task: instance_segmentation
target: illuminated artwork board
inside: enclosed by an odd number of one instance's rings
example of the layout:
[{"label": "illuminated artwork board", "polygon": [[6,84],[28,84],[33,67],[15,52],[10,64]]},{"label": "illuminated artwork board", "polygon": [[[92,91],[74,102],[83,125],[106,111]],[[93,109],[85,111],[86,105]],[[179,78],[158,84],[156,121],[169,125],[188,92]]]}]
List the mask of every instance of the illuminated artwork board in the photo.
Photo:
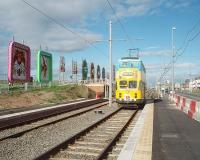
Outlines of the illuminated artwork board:
[{"label": "illuminated artwork board", "polygon": [[48,82],[52,81],[52,54],[45,52],[40,50],[39,52],[38,50],[37,65],[37,76],[38,82]]},{"label": "illuminated artwork board", "polygon": [[30,81],[30,49],[28,46],[15,42],[11,41],[9,45],[8,65],[8,81],[12,83],[15,82],[26,82]]}]

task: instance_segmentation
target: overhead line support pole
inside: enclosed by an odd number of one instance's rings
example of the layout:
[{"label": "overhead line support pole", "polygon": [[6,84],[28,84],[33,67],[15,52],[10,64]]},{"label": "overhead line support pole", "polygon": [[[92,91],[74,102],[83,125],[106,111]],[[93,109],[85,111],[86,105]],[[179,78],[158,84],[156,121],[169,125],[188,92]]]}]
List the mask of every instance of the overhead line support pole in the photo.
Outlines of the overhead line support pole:
[{"label": "overhead line support pole", "polygon": [[109,24],[109,67],[110,71],[109,78],[109,107],[113,106],[112,105],[112,21],[110,21]]},{"label": "overhead line support pole", "polygon": [[174,94],[174,60],[175,54],[174,53],[175,49],[174,40],[174,32],[176,29],[174,26],[172,29],[172,94]]}]

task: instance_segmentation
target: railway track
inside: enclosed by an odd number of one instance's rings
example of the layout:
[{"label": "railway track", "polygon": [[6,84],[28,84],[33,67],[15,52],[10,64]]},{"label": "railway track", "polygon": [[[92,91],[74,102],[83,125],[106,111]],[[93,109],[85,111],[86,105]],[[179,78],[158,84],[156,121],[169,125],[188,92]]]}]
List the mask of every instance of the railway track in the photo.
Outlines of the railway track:
[{"label": "railway track", "polygon": [[[0,116],[11,114],[16,113],[27,111],[28,111],[36,109],[48,108],[54,105],[59,105],[57,104],[54,104],[50,106],[48,105],[40,106],[26,107],[14,108],[0,109]],[[79,98],[81,99],[71,100],[70,100],[64,103],[59,104],[60,105],[65,104],[65,105],[71,103],[76,102],[80,102],[88,99],[84,98]]]},{"label": "railway track", "polygon": [[97,101],[97,104],[86,106],[88,107],[82,108],[82,106],[80,106],[79,110],[76,106],[76,110],[69,112],[61,114],[58,115],[53,117],[49,117],[45,119],[40,119],[36,121],[30,122],[27,123],[29,124],[25,124],[21,126],[18,126],[18,125],[14,128],[7,129],[0,132],[0,141],[1,141],[12,138],[16,138],[22,136],[22,135],[31,131],[57,123],[68,119],[74,117],[78,116],[85,113],[99,108],[106,105],[109,102],[101,102]]},{"label": "railway track", "polygon": [[72,103],[59,105],[56,107],[52,107],[40,109],[31,111],[27,111],[27,114],[26,111],[22,114],[18,113],[14,113],[13,116],[6,115],[2,116],[0,116],[0,131],[3,130],[23,125],[37,121],[47,118],[51,117],[68,112],[83,108],[100,103],[107,101],[108,100],[103,99],[99,99],[95,100],[96,99],[90,99],[92,100],[88,100],[80,101]]},{"label": "railway track", "polygon": [[141,113],[141,109],[135,116],[134,118],[128,126],[124,132],[121,136],[119,140],[117,141],[115,145],[112,149],[108,154],[106,158],[108,160],[117,160],[117,159],[127,140],[130,134],[135,126],[136,123]]},{"label": "railway track", "polygon": [[[37,160],[42,159],[49,159],[53,160],[64,159],[68,160],[78,159],[85,160],[96,159],[98,160],[108,158],[109,160],[117,157],[116,151],[118,153],[120,149],[124,145],[118,145],[126,140],[123,140],[128,137],[129,132],[131,131],[131,127],[133,127],[135,122],[134,120],[136,116],[138,111],[134,110],[124,110],[120,107],[119,109],[97,122],[84,129],[56,146],[52,148],[40,156],[36,157]],[[119,139],[122,141],[115,145]],[[125,132],[126,128],[128,130]],[[122,139],[119,138],[122,137]]]}]

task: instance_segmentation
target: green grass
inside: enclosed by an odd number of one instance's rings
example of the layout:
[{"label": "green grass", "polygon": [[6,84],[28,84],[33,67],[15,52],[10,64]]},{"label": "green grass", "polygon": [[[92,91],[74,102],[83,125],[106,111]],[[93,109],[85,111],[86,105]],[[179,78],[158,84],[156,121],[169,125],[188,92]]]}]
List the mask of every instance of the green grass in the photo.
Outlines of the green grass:
[{"label": "green grass", "polygon": [[54,86],[48,87],[36,88],[32,90],[33,92],[38,91],[42,91],[51,92],[49,91],[53,92],[57,92],[66,90],[71,89],[76,87],[70,85],[66,85],[64,86]]},{"label": "green grass", "polygon": [[[71,92],[72,90],[76,90],[76,89],[78,85],[73,85],[69,84],[69,85],[58,86],[54,86],[48,87],[50,86],[43,86],[40,88],[41,87],[35,88],[30,89],[32,90],[27,89],[29,90],[25,92],[24,89],[25,88],[21,85],[16,85],[9,88],[9,92],[8,93],[10,96],[17,95],[24,93],[28,92],[27,93],[31,92],[37,94],[37,95],[41,95],[45,92],[61,93],[66,92]],[[78,92],[78,89],[77,92],[77,96],[80,97],[81,97],[81,93]],[[59,93],[57,97],[63,99],[63,98]],[[30,88],[29,86],[28,88]]]}]

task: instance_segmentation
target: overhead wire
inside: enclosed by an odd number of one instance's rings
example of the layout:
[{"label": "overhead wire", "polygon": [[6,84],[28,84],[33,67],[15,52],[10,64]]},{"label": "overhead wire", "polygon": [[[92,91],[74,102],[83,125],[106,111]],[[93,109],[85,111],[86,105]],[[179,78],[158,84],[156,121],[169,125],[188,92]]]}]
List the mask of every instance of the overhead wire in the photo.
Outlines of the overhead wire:
[{"label": "overhead wire", "polygon": [[127,39],[131,46],[134,46],[134,44],[132,40],[128,34],[124,26],[117,15],[115,10],[109,0],[106,0],[109,6],[114,14],[115,17],[117,21],[121,27],[122,30],[127,38]]},{"label": "overhead wire", "polygon": [[93,44],[93,43],[83,37],[79,34],[63,24],[58,21],[52,17],[48,15],[48,14],[34,6],[28,2],[24,0],[20,0],[30,7],[45,17],[49,19],[53,22],[66,30],[71,33],[75,35],[81,39],[86,43],[93,47],[94,48],[99,52],[103,54],[107,57],[109,56],[107,55]]},{"label": "overhead wire", "polygon": [[189,36],[195,29],[198,25],[200,22],[200,18],[187,33],[185,38],[180,48],[177,49],[177,51],[181,50],[184,46],[185,42],[186,43]]},{"label": "overhead wire", "polygon": [[[195,35],[191,37],[190,34],[192,34],[192,33],[200,23],[200,17],[195,24],[193,26],[187,33],[185,38],[180,48],[179,49],[178,48],[176,53],[177,57],[180,57],[186,50],[190,43],[198,37],[200,33],[200,31],[198,31]],[[181,51],[180,53],[177,52]]]},{"label": "overhead wire", "polygon": [[[187,33],[185,38],[180,48],[176,51],[174,63],[176,63],[179,57],[181,57],[187,49],[190,43],[194,40],[200,35],[200,31],[199,31],[194,35],[192,37],[189,35],[193,32],[200,22],[200,18]],[[168,72],[171,68],[172,63],[171,61],[168,65],[169,67],[165,69],[165,70],[161,75],[160,80],[159,78],[160,82],[163,78]],[[188,38],[189,36],[189,40]]]}]

